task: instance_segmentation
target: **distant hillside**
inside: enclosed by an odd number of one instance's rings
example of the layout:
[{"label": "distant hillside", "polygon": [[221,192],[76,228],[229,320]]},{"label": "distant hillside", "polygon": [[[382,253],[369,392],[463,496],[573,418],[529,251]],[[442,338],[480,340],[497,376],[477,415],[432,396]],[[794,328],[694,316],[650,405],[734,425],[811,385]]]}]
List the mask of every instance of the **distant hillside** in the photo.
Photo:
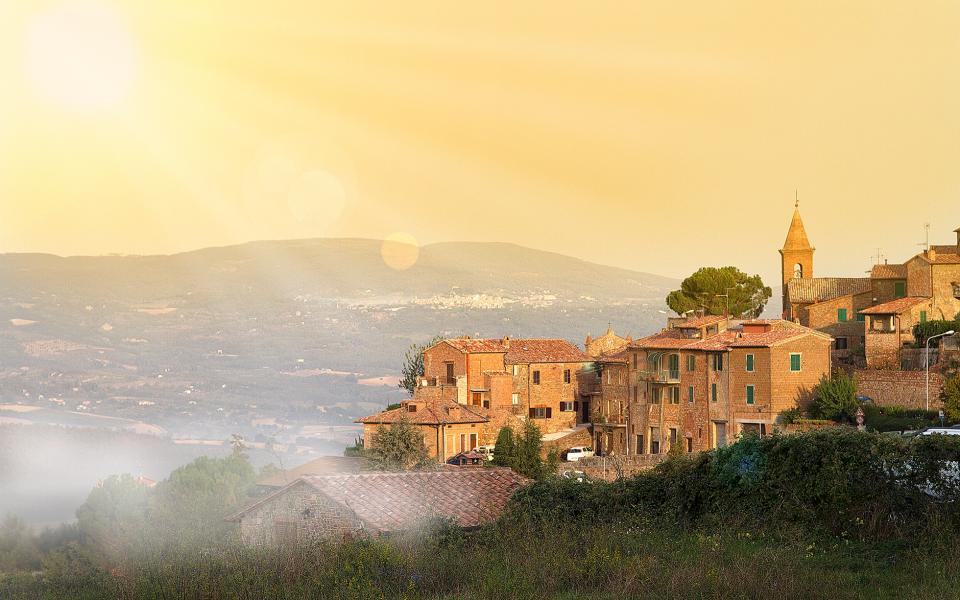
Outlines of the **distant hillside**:
[{"label": "distant hillside", "polygon": [[362,239],[313,239],[289,241],[268,241],[161,256],[60,257],[40,254],[0,254],[0,400],[26,402],[72,410],[148,421],[178,435],[223,437],[237,430],[289,440],[309,437],[302,424],[344,424],[403,396],[392,384],[407,346],[439,334],[554,336],[581,343],[588,333],[600,333],[611,323],[619,332],[642,336],[664,325],[664,296],[679,283],[664,277],[594,264],[562,255],[502,243],[441,243],[423,247],[415,267],[398,272],[383,265],[379,241]]}]

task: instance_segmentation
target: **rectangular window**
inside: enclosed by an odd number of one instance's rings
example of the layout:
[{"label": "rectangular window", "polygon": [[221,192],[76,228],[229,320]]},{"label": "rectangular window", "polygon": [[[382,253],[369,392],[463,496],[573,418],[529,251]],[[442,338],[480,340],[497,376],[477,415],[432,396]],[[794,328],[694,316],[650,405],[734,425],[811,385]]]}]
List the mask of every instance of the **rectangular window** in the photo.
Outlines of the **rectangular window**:
[{"label": "rectangular window", "polygon": [[482,402],[482,393],[478,392],[474,392],[472,395],[472,405],[476,406],[480,406]]},{"label": "rectangular window", "polygon": [[533,407],[529,409],[529,417],[532,419],[548,419],[552,417],[552,407]]},{"label": "rectangular window", "polygon": [[801,354],[797,353],[790,353],[790,370],[793,372],[797,372],[801,371],[802,364],[801,363]]},{"label": "rectangular window", "polygon": [[906,296],[906,282],[902,281],[896,281],[894,285],[895,285],[895,295],[898,299]]},{"label": "rectangular window", "polygon": [[654,387],[651,392],[651,404],[661,404],[661,393],[660,388]]},{"label": "rectangular window", "polygon": [[746,372],[754,372],[754,354],[746,354]]},{"label": "rectangular window", "polygon": [[633,365],[633,369],[636,370],[638,366],[638,356],[637,352],[632,354]]},{"label": "rectangular window", "polygon": [[679,387],[675,386],[670,387],[669,394],[670,404],[679,404],[680,398],[680,394]]},{"label": "rectangular window", "polygon": [[571,412],[575,411],[574,402],[566,401],[568,402],[560,401],[560,412]]},{"label": "rectangular window", "polygon": [[688,437],[687,439],[686,437],[686,446],[687,446],[686,450],[689,454],[693,452],[693,439]]},{"label": "rectangular window", "polygon": [[612,384],[612,372],[609,370],[607,370],[607,374],[606,381],[607,384]]},{"label": "rectangular window", "polygon": [[445,362],[446,380],[446,384],[455,384],[454,369],[454,364],[451,362]]},{"label": "rectangular window", "polygon": [[927,320],[927,312],[925,311],[920,311],[919,315],[920,321],[920,323],[925,323]]},{"label": "rectangular window", "polygon": [[711,387],[711,401],[713,402],[717,402],[718,397],[717,390],[717,384],[712,382]]},{"label": "rectangular window", "polygon": [[696,367],[696,356],[690,353],[687,357],[687,371],[694,371]]},{"label": "rectangular window", "polygon": [[678,437],[678,430],[675,428],[670,428],[670,442],[671,446],[672,446],[677,443]]},{"label": "rectangular window", "polygon": [[713,354],[712,356],[713,370],[719,372],[723,372],[723,354]]},{"label": "rectangular window", "polygon": [[848,342],[847,338],[843,337],[838,337],[835,341],[835,350],[844,350],[848,349]]},{"label": "rectangular window", "polygon": [[695,395],[693,386],[688,386],[688,403],[694,403],[694,395]]},{"label": "rectangular window", "polygon": [[538,370],[534,370],[532,374],[533,380],[533,384],[538,385],[540,384],[540,371]]},{"label": "rectangular window", "polygon": [[563,373],[563,375],[564,383],[567,384],[571,383],[571,372],[569,369],[565,369]]},{"label": "rectangular window", "polygon": [[633,386],[633,398],[635,402],[639,402],[639,398],[638,387],[637,385]]},{"label": "rectangular window", "polygon": [[643,435],[637,434],[636,437],[636,445],[635,449],[637,454],[641,454],[645,453],[644,440]]},{"label": "rectangular window", "polygon": [[519,375],[519,365],[515,364],[512,367],[512,374],[515,376]]},{"label": "rectangular window", "polygon": [[856,320],[859,322],[864,322],[865,320],[865,315],[859,312],[856,315]]},{"label": "rectangular window", "polygon": [[837,308],[837,321],[841,323],[847,321],[847,308]]},{"label": "rectangular window", "polygon": [[517,393],[513,393],[511,397],[512,403],[514,405],[518,405],[519,403],[519,394]]},{"label": "rectangular window", "polygon": [[746,385],[746,404],[751,405],[755,404],[755,392],[754,385]]}]

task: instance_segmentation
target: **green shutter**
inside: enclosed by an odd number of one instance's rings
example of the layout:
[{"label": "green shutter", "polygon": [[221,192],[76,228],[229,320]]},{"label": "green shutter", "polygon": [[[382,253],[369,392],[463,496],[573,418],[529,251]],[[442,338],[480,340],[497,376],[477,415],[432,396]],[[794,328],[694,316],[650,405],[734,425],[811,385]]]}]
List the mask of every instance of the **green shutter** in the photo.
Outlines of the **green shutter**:
[{"label": "green shutter", "polygon": [[840,322],[846,322],[847,320],[847,309],[845,308],[838,308],[837,311],[837,321]]},{"label": "green shutter", "polygon": [[692,386],[688,386],[688,400],[689,404],[694,402],[694,387]]},{"label": "green shutter", "polygon": [[797,372],[801,370],[801,354],[790,354],[790,368],[792,372]]},{"label": "green shutter", "polygon": [[856,315],[856,320],[859,322],[864,322],[865,320],[865,315],[859,312]]},{"label": "green shutter", "polygon": [[687,370],[690,371],[694,371],[695,369],[695,356],[691,354],[687,356]]},{"label": "green shutter", "polygon": [[754,385],[746,385],[746,403],[751,405],[754,404]]},{"label": "green shutter", "polygon": [[750,372],[754,372],[754,354],[746,354],[746,371]]},{"label": "green shutter", "polygon": [[906,297],[906,283],[902,281],[896,281],[895,284],[895,295],[897,298]]},{"label": "green shutter", "polygon": [[925,323],[927,320],[927,312],[925,311],[920,311],[920,323]]},{"label": "green shutter", "polygon": [[718,384],[715,383],[711,384],[711,401],[716,403],[717,399],[717,385]]}]

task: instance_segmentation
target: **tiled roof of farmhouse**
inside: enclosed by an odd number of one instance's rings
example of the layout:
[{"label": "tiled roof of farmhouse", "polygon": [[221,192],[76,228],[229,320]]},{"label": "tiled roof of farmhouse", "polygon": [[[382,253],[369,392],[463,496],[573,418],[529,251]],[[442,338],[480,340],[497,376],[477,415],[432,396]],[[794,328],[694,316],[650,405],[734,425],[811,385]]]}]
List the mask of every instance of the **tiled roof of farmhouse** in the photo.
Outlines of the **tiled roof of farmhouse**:
[{"label": "tiled roof of farmhouse", "polygon": [[412,472],[380,472],[304,477],[305,481],[320,492],[352,510],[366,526],[376,531],[394,531],[406,529],[426,519],[435,518],[451,519],[460,527],[475,527],[494,520],[502,513],[512,493],[529,481],[507,468],[483,468]]},{"label": "tiled roof of farmhouse", "polygon": [[877,264],[872,267],[871,276],[872,279],[906,279],[907,275],[907,269],[905,264]]},{"label": "tiled roof of farmhouse", "polygon": [[861,310],[860,313],[869,315],[874,314],[899,314],[916,305],[922,302],[928,301],[928,298],[918,297],[904,297],[895,300],[880,304]]},{"label": "tiled roof of farmhouse", "polygon": [[576,346],[565,340],[559,339],[528,338],[512,339],[506,338],[500,339],[449,338],[442,341],[465,353],[505,353],[505,361],[510,364],[544,363],[557,362],[588,362],[592,359]]},{"label": "tiled roof of farmhouse", "polygon": [[870,291],[871,287],[870,278],[838,278],[828,277],[826,278],[794,278],[788,281],[787,286],[789,301],[795,303],[816,303],[852,294],[856,294]]},{"label": "tiled roof of farmhouse", "polygon": [[[454,423],[483,423],[489,420],[486,409],[476,406],[469,406],[446,400],[412,400],[403,402],[400,407],[359,418],[354,422],[368,424],[390,424],[405,419],[412,424],[431,425]],[[416,406],[415,411],[410,410],[412,404]]]},{"label": "tiled roof of farmhouse", "polygon": [[398,531],[412,527],[425,520],[433,518],[449,519],[462,527],[474,527],[494,520],[501,514],[514,491],[530,482],[507,467],[490,468],[452,468],[433,471],[395,472],[368,472],[311,476],[303,476],[292,483],[252,503],[225,520],[238,521],[256,507],[269,503],[295,486],[308,485],[319,493],[349,509],[362,521],[365,527],[375,532]]}]

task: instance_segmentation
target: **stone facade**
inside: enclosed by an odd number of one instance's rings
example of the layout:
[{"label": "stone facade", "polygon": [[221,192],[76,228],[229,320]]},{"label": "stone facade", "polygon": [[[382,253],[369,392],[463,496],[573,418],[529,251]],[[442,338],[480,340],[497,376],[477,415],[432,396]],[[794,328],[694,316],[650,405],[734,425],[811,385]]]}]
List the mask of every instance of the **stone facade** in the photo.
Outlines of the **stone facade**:
[{"label": "stone facade", "polygon": [[665,452],[674,444],[680,443],[685,451],[702,451],[725,445],[745,431],[768,433],[778,426],[779,415],[785,410],[808,405],[812,386],[830,372],[832,339],[821,333],[786,321],[759,321],[730,323],[725,319],[720,328],[686,327],[680,322],[658,334],[637,340],[626,352],[629,356],[626,363],[631,373],[628,385],[637,385],[638,391],[630,405],[627,427],[633,453],[654,454]]},{"label": "stone facade", "polygon": [[362,523],[352,511],[324,496],[317,494],[309,484],[299,480],[270,501],[257,504],[239,519],[241,540],[249,546],[286,546],[293,547],[325,540],[336,540],[355,535],[362,530]]},{"label": "stone facade", "polygon": [[[901,406],[908,409],[924,409],[926,405],[926,373],[922,371],[912,371],[870,369],[856,371],[854,375],[856,380],[859,394],[871,398],[874,403],[881,406]],[[943,407],[939,396],[943,385],[943,375],[931,369],[929,383],[930,397],[929,410],[938,410]]]}]

